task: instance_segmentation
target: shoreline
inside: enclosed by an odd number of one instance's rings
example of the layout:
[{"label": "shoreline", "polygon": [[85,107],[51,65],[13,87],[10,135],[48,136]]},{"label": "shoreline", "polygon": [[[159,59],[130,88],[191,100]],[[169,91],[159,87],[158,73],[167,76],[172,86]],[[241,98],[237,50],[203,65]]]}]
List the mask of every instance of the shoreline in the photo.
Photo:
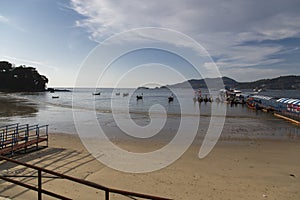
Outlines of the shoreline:
[{"label": "shoreline", "polygon": [[[84,147],[77,134],[54,133],[50,133],[49,138],[49,147],[39,151],[28,154],[22,155],[17,159],[24,161],[62,173],[94,182],[110,187],[120,189],[161,196],[176,199],[266,199],[299,199],[300,195],[299,191],[300,179],[300,161],[299,157],[300,149],[299,140],[276,141],[262,140],[248,141],[236,144],[219,142],[206,158],[200,160],[198,157],[199,145],[193,145],[177,160],[172,164],[160,170],[148,173],[136,174],[120,172],[109,168],[93,158]],[[62,180],[50,179],[46,179],[45,188],[78,199],[94,199],[101,196],[101,192],[97,195],[96,191],[80,186],[76,186],[70,183],[65,183],[61,185]],[[1,182],[0,187],[1,189],[0,196],[8,196],[17,199],[31,199],[36,198],[36,193],[17,186],[7,187],[12,184]],[[143,144],[136,144],[133,146],[128,142],[122,142],[118,141],[120,145],[126,147],[131,146],[131,148],[142,152],[150,148],[152,144],[147,145]],[[18,166],[10,168],[11,171],[15,170]],[[35,182],[37,181],[24,179],[24,181]],[[115,199],[124,199],[116,195]]]}]

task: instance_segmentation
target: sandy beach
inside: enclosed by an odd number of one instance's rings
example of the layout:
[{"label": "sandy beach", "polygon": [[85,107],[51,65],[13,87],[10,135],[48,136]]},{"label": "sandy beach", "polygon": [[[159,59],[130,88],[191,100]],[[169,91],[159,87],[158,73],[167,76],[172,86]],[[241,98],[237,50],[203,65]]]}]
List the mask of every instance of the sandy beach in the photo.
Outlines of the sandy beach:
[{"label": "sandy beach", "polygon": [[[108,168],[92,157],[86,150],[77,135],[56,133],[50,135],[49,147],[32,153],[15,157],[19,160],[76,177],[114,188],[176,199],[250,199],[300,199],[300,162],[299,158],[300,148],[298,140],[273,141],[263,140],[245,140],[237,142],[220,141],[209,155],[203,159],[198,158],[199,147],[195,145],[191,146],[183,156],[170,166],[155,172],[139,174],[124,173]],[[52,178],[43,178],[44,188],[75,199],[104,199],[104,193],[70,182]],[[36,199],[36,193],[15,185],[1,181],[0,188],[0,196],[16,199]],[[31,170],[10,164],[2,164],[1,173],[24,175],[37,174]],[[120,146],[132,148],[138,151],[144,151],[152,147],[152,143],[148,145],[125,142],[119,142]],[[38,180],[26,177],[18,179],[28,183],[36,184]],[[111,195],[112,199],[127,199],[129,198],[117,195]],[[45,195],[43,199],[52,199]]]}]

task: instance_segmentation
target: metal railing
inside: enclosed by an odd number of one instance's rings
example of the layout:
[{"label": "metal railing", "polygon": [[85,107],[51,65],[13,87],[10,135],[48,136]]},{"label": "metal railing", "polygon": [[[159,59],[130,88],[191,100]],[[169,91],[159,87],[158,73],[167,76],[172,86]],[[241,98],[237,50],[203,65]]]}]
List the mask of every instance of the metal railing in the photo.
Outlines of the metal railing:
[{"label": "metal railing", "polygon": [[9,153],[14,154],[14,151],[24,148],[26,152],[27,147],[36,144],[36,145],[38,149],[38,143],[41,142],[45,141],[47,142],[46,146],[48,146],[48,125],[34,125],[24,124],[20,125],[17,123],[8,125],[2,126],[0,126],[0,154],[4,154]]},{"label": "metal railing", "polygon": [[43,189],[42,185],[42,181],[43,175],[42,177],[42,172],[45,173],[50,174],[59,178],[67,180],[74,182],[93,188],[104,191],[105,193],[105,200],[109,200],[110,198],[110,193],[118,194],[132,198],[141,198],[145,199],[162,200],[169,200],[171,199],[160,197],[138,193],[115,189],[103,186],[86,180],[80,179],[63,174],[53,171],[22,162],[9,158],[2,156],[0,156],[0,160],[6,160],[4,161],[15,163],[15,164],[24,166],[28,168],[37,170],[38,174],[37,187],[20,181],[9,178],[9,176],[1,175],[0,174],[0,179],[16,184],[37,192],[38,200],[42,200],[42,194],[45,194],[50,196],[53,197],[64,200],[69,200],[70,198],[61,195],[47,190]]}]

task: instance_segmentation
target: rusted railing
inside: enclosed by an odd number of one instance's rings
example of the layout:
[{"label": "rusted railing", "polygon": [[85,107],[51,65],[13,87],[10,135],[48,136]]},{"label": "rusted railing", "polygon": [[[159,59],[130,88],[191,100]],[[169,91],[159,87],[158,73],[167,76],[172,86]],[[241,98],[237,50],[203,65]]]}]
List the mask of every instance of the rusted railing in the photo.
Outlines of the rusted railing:
[{"label": "rusted railing", "polygon": [[170,200],[167,198],[165,198],[149,195],[126,191],[106,187],[86,180],[80,179],[63,174],[53,171],[39,167],[26,163],[21,162],[13,159],[2,156],[0,156],[0,160],[4,160],[33,169],[37,170],[38,174],[38,182],[37,187],[20,181],[9,178],[9,176],[1,175],[0,174],[0,179],[22,186],[31,190],[37,191],[38,195],[38,200],[42,200],[42,194],[45,194],[56,198],[65,200],[69,200],[71,198],[68,198],[59,194],[43,189],[42,184],[42,172],[53,175],[59,178],[71,181],[90,187],[101,190],[105,192],[105,200],[109,200],[110,196],[110,193],[118,194],[132,198],[136,198],[134,197],[146,199],[161,200]]}]

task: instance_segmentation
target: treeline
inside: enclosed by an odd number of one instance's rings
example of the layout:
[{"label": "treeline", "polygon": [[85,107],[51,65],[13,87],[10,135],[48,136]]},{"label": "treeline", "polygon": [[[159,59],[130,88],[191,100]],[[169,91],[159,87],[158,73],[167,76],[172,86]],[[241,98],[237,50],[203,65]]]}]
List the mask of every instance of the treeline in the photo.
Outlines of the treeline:
[{"label": "treeline", "polygon": [[48,79],[45,75],[40,75],[36,69],[32,67],[27,67],[23,65],[16,67],[13,64],[6,61],[0,61],[0,91],[11,92],[34,92],[45,91],[46,85],[48,83]]}]

